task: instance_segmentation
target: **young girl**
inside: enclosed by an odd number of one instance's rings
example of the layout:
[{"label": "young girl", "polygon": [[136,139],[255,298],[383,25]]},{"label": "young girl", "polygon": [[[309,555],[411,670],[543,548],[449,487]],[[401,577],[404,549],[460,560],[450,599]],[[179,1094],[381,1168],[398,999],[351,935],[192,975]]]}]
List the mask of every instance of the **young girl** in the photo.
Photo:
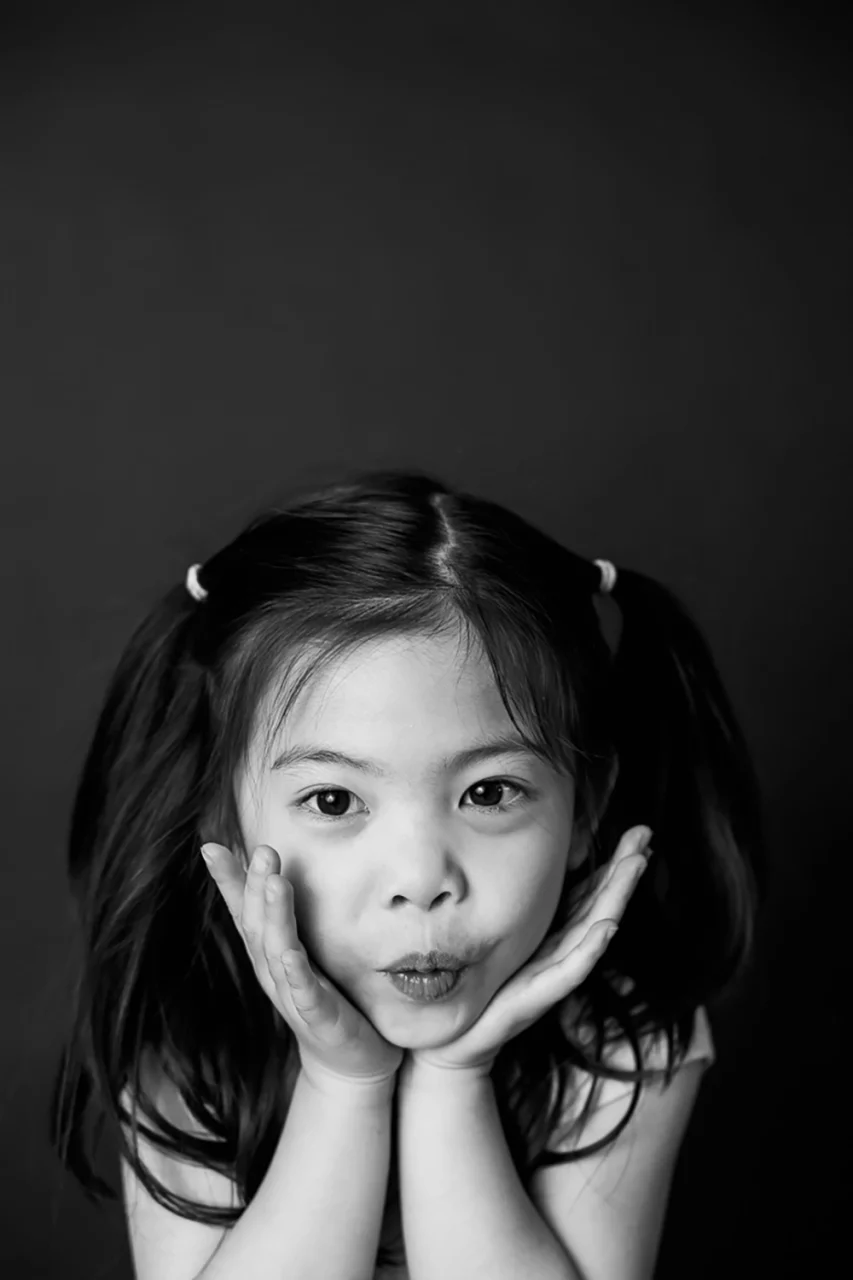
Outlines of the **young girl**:
[{"label": "young girl", "polygon": [[705,1007],[735,982],[749,957],[763,861],[760,798],[749,754],[705,640],[673,594],[646,575],[575,555],[510,511],[419,474],[380,472],[347,479],[256,522],[167,592],[134,635],[114,675],[81,779],[71,826],[69,870],[85,945],[72,1032],[52,1094],[51,1132],[59,1156],[95,1199],[117,1193],[97,1175],[86,1122],[98,1116],[117,1140],[131,1249],[138,1280],[367,1280],[372,1276],[419,1280],[646,1280],[653,1275],[673,1168],[702,1076],[714,1053]]}]

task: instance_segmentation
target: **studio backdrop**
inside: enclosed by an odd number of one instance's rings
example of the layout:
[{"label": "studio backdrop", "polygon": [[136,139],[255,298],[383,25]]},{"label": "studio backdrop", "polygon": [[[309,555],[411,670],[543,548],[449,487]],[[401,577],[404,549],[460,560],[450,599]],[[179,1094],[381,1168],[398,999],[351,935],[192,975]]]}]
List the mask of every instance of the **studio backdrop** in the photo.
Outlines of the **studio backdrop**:
[{"label": "studio backdrop", "polygon": [[24,13],[6,27],[0,58],[0,265],[3,281],[3,814],[0,1271],[14,1280],[129,1280],[131,1267],[121,1206],[97,1212],[58,1168],[47,1144],[47,1098],[64,1032],[76,943],[64,859],[71,798],[107,679],[126,637],[153,599],[261,510],[340,468],[414,467],[511,506],[578,552],[646,571],[679,593],[706,632],[755,757],[766,804],[771,886],[749,979],[712,1020],[717,1048],[678,1163],[659,1266],[659,1277],[827,1275],[846,1210],[835,1175],[845,1083],[839,1047],[850,974],[846,959],[850,692],[849,467],[850,108],[834,44],[804,10],[749,7],[698,14],[681,5],[133,5]]}]

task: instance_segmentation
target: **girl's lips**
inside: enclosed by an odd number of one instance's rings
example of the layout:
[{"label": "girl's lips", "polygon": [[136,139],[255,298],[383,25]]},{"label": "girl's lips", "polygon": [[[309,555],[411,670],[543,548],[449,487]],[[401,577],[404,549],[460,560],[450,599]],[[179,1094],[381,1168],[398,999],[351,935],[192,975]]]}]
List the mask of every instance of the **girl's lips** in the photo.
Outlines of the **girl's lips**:
[{"label": "girl's lips", "polygon": [[455,971],[471,966],[484,957],[494,944],[482,943],[475,945],[465,945],[459,953],[433,949],[427,952],[409,952],[380,968],[379,972],[387,973],[408,971],[425,972],[437,970]]},{"label": "girl's lips", "polygon": [[458,989],[467,971],[467,967],[455,970],[443,969],[420,973],[413,971],[406,972],[390,971],[385,974],[393,986],[405,996],[417,1002],[433,1002],[444,1000]]},{"label": "girl's lips", "polygon": [[410,971],[425,972],[435,970],[444,970],[455,971],[460,969],[468,963],[471,957],[465,957],[445,951],[434,949],[428,952],[410,952],[399,957],[385,968],[384,972],[397,972]]}]

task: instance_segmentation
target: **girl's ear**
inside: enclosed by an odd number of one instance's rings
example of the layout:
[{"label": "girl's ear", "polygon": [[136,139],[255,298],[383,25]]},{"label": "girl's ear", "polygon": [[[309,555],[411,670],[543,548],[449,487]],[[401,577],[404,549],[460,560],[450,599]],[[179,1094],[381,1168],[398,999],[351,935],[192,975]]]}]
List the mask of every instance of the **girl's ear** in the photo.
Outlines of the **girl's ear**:
[{"label": "girl's ear", "polygon": [[573,824],[572,837],[568,855],[567,868],[572,871],[578,871],[588,859],[590,844],[593,832],[585,819]]}]

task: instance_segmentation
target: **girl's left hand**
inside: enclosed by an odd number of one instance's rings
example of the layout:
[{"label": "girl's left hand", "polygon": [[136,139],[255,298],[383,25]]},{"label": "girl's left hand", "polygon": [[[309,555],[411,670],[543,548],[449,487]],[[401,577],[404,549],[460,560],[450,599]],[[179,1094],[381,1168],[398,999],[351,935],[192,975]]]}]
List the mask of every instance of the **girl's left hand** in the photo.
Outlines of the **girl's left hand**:
[{"label": "girl's left hand", "polygon": [[546,940],[529,961],[500,988],[477,1021],[453,1042],[433,1050],[412,1050],[410,1068],[421,1064],[487,1076],[501,1046],[539,1019],[550,1007],[570,994],[585,979],[606,948],[652,853],[647,843],[652,837],[647,827],[634,828],[623,837],[611,861],[599,871],[599,884],[584,915],[572,920],[566,929]]}]

